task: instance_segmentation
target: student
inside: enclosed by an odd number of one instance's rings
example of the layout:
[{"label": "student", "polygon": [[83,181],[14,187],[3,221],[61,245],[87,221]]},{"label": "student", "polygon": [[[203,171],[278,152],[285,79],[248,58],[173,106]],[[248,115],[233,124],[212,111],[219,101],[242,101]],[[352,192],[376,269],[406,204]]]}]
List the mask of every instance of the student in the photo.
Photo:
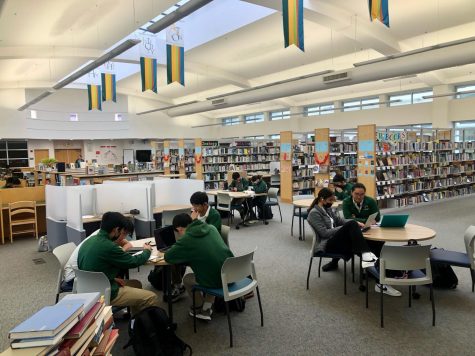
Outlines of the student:
[{"label": "student", "polygon": [[343,200],[351,195],[351,190],[353,185],[351,183],[347,183],[346,180],[343,175],[342,175],[338,173],[333,177],[333,183],[335,187],[335,194],[337,199],[339,200]]},{"label": "student", "polygon": [[20,188],[21,186],[21,182],[19,178],[15,177],[9,177],[7,179],[6,177],[5,185],[1,188],[5,189],[12,188]]},{"label": "student", "polygon": [[76,168],[80,168],[81,167],[81,163],[84,162],[84,161],[81,154],[80,153],[77,159],[76,158],[75,164]]},{"label": "student", "polygon": [[117,212],[108,212],[103,215],[100,230],[96,235],[84,242],[79,250],[78,259],[78,265],[81,270],[103,272],[109,280],[111,285],[111,306],[130,307],[132,315],[136,315],[140,311],[150,306],[159,306],[160,304],[157,296],[154,292],[141,289],[141,283],[136,280],[124,280],[116,278],[120,270],[134,268],[145,264],[150,256],[152,248],[149,244],[144,244],[143,253],[133,256],[122,250],[115,242],[121,236],[121,232],[126,226],[126,218],[121,214]]},{"label": "student", "polygon": [[[97,235],[101,229],[98,229],[89,236],[78,245],[73,252],[67,262],[64,268],[64,276],[63,281],[61,285],[61,292],[72,292],[73,284],[75,276],[74,269],[78,269],[78,257],[79,251],[82,245],[92,237]],[[121,230],[119,238],[114,242],[121,247],[124,252],[128,251],[132,246],[130,242],[125,238],[129,235],[132,235],[134,231],[134,225],[131,220],[126,218],[124,222],[124,226]]]},{"label": "student", "polygon": [[[172,264],[187,264],[194,272],[185,274],[183,278],[183,283],[190,297],[193,297],[192,289],[193,285],[198,284],[205,287],[212,288],[222,288],[221,275],[221,269],[224,262],[228,257],[233,257],[232,253],[224,242],[219,233],[213,225],[209,225],[198,219],[198,213],[194,212],[191,217],[187,214],[179,214],[174,217],[173,222],[173,227],[178,233],[180,237],[174,245],[165,253],[164,257],[166,262]],[[195,292],[196,317],[203,320],[211,320],[212,308],[214,297],[209,295],[202,296],[199,292]],[[188,313],[193,317],[193,309]]]},{"label": "student", "polygon": [[214,226],[215,226],[219,233],[221,231],[221,225],[222,227],[221,217],[218,211],[210,207],[209,204],[208,195],[204,192],[195,192],[190,198],[190,202],[192,205],[194,211],[198,213],[198,219]]},{"label": "student", "polygon": [[[245,178],[240,176],[240,172],[234,172],[232,175],[232,181],[229,187],[230,191],[238,192],[242,192],[248,190],[249,186],[249,181]],[[248,211],[248,206],[245,198],[240,199],[234,199],[233,204],[237,206],[243,206],[238,210],[242,220],[246,218]]]},{"label": "student", "polygon": [[377,212],[378,214],[376,218],[376,222],[380,220],[380,216],[378,207],[376,202],[373,198],[365,196],[366,190],[365,186],[361,183],[355,183],[351,189],[351,195],[343,200],[342,206],[343,214],[346,219],[353,219],[360,222],[365,223],[368,217],[372,214]]},{"label": "student", "polygon": [[[262,219],[264,212],[264,205],[267,199],[266,195],[261,196],[257,196],[252,199],[249,204],[250,208],[251,219],[256,220],[257,218],[253,209],[253,207],[257,207],[259,215]],[[263,180],[261,175],[256,175],[251,178],[252,187],[255,193],[267,193],[268,189],[266,182]]]},{"label": "student", "polygon": [[[376,262],[378,257],[371,252],[366,240],[361,233],[361,227],[365,225],[357,221],[343,219],[333,212],[331,207],[335,200],[335,195],[329,188],[322,188],[308,210],[309,214],[307,220],[310,225],[314,230],[317,236],[317,243],[316,250],[325,252],[342,254],[349,259],[355,254],[361,254],[361,258],[363,262]],[[399,296],[402,294],[390,286],[383,286],[383,293],[393,296]],[[338,268],[338,258],[329,263],[333,267],[329,270]],[[375,291],[380,292],[381,285],[376,284]]]}]

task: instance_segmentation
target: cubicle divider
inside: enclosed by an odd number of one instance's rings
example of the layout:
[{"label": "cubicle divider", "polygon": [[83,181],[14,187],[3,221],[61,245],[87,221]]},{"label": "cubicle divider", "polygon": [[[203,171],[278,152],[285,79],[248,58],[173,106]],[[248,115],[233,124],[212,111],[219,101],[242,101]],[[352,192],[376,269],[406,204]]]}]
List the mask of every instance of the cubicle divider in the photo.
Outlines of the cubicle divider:
[{"label": "cubicle divider", "polygon": [[48,242],[50,250],[52,250],[56,247],[68,242],[66,226],[67,222],[67,187],[61,186],[46,185],[45,188],[46,214],[46,225]]},{"label": "cubicle divider", "polygon": [[199,191],[204,191],[204,180],[176,179],[169,179],[165,180],[159,179],[161,180],[154,180],[155,190],[155,207],[160,207],[168,205],[190,205],[190,198],[193,193]]},{"label": "cubicle divider", "polygon": [[96,193],[96,188],[92,185],[85,185],[83,186],[71,186],[67,187],[66,199],[67,201],[67,206],[66,210],[67,214],[67,222],[66,227],[68,242],[73,242],[78,245],[86,236],[86,231],[83,226],[83,218],[89,217],[91,218],[96,215],[96,201],[95,197]]}]

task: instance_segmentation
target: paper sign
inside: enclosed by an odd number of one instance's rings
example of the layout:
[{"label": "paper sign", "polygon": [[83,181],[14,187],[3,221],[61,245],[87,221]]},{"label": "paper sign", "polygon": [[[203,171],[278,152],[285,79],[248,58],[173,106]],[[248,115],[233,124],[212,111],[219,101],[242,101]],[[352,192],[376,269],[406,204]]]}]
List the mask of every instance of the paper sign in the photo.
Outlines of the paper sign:
[{"label": "paper sign", "polygon": [[359,151],[362,152],[373,152],[374,150],[375,145],[374,140],[363,140],[359,142]]},{"label": "paper sign", "polygon": [[328,144],[328,142],[326,141],[319,141],[315,142],[315,150],[316,152],[320,152],[325,153],[329,151]]}]

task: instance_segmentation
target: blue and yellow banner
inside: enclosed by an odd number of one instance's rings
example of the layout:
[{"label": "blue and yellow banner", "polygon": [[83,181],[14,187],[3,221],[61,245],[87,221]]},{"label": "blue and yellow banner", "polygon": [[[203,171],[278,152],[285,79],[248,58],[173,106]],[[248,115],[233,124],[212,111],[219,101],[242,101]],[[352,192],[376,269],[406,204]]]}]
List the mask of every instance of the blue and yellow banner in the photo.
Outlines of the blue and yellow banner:
[{"label": "blue and yellow banner", "polygon": [[303,11],[303,0],[282,0],[283,18],[283,24],[285,44],[286,48],[293,44],[297,46],[300,50],[304,51]]},{"label": "blue and yellow banner", "polygon": [[88,103],[89,101],[88,110],[90,110],[97,109],[102,111],[101,100],[101,86],[99,85],[95,85],[89,84],[87,85],[88,91]]},{"label": "blue and yellow banner", "polygon": [[140,58],[141,77],[142,83],[142,91],[151,90],[157,93],[157,61],[155,58],[141,57]]},{"label": "blue and yellow banner", "polygon": [[371,22],[373,19],[377,19],[382,22],[385,26],[390,27],[389,24],[389,17],[388,0],[368,0],[368,3]]},{"label": "blue and yellow banner", "polygon": [[178,82],[184,86],[184,47],[175,45],[167,44],[167,83],[169,84],[173,82]]},{"label": "blue and yellow banner", "polygon": [[102,101],[112,100],[112,101],[116,102],[116,78],[115,74],[105,73],[101,73],[102,95]]}]

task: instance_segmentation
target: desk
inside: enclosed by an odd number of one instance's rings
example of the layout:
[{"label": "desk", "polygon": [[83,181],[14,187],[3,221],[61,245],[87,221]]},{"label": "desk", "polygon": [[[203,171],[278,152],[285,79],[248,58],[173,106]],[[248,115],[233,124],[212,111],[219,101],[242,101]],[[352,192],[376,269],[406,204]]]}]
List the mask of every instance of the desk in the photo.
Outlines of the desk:
[{"label": "desk", "polygon": [[411,244],[415,244],[419,241],[423,241],[431,239],[436,236],[436,232],[429,228],[418,225],[412,224],[406,224],[406,226],[401,228],[381,227],[373,227],[369,230],[364,233],[363,235],[366,239],[371,240],[385,242],[397,242]]},{"label": "desk", "polygon": [[153,208],[153,214],[160,214],[164,211],[175,210],[179,210],[190,209],[190,213],[192,208],[191,204],[175,204],[173,205],[166,205],[158,206]]}]

